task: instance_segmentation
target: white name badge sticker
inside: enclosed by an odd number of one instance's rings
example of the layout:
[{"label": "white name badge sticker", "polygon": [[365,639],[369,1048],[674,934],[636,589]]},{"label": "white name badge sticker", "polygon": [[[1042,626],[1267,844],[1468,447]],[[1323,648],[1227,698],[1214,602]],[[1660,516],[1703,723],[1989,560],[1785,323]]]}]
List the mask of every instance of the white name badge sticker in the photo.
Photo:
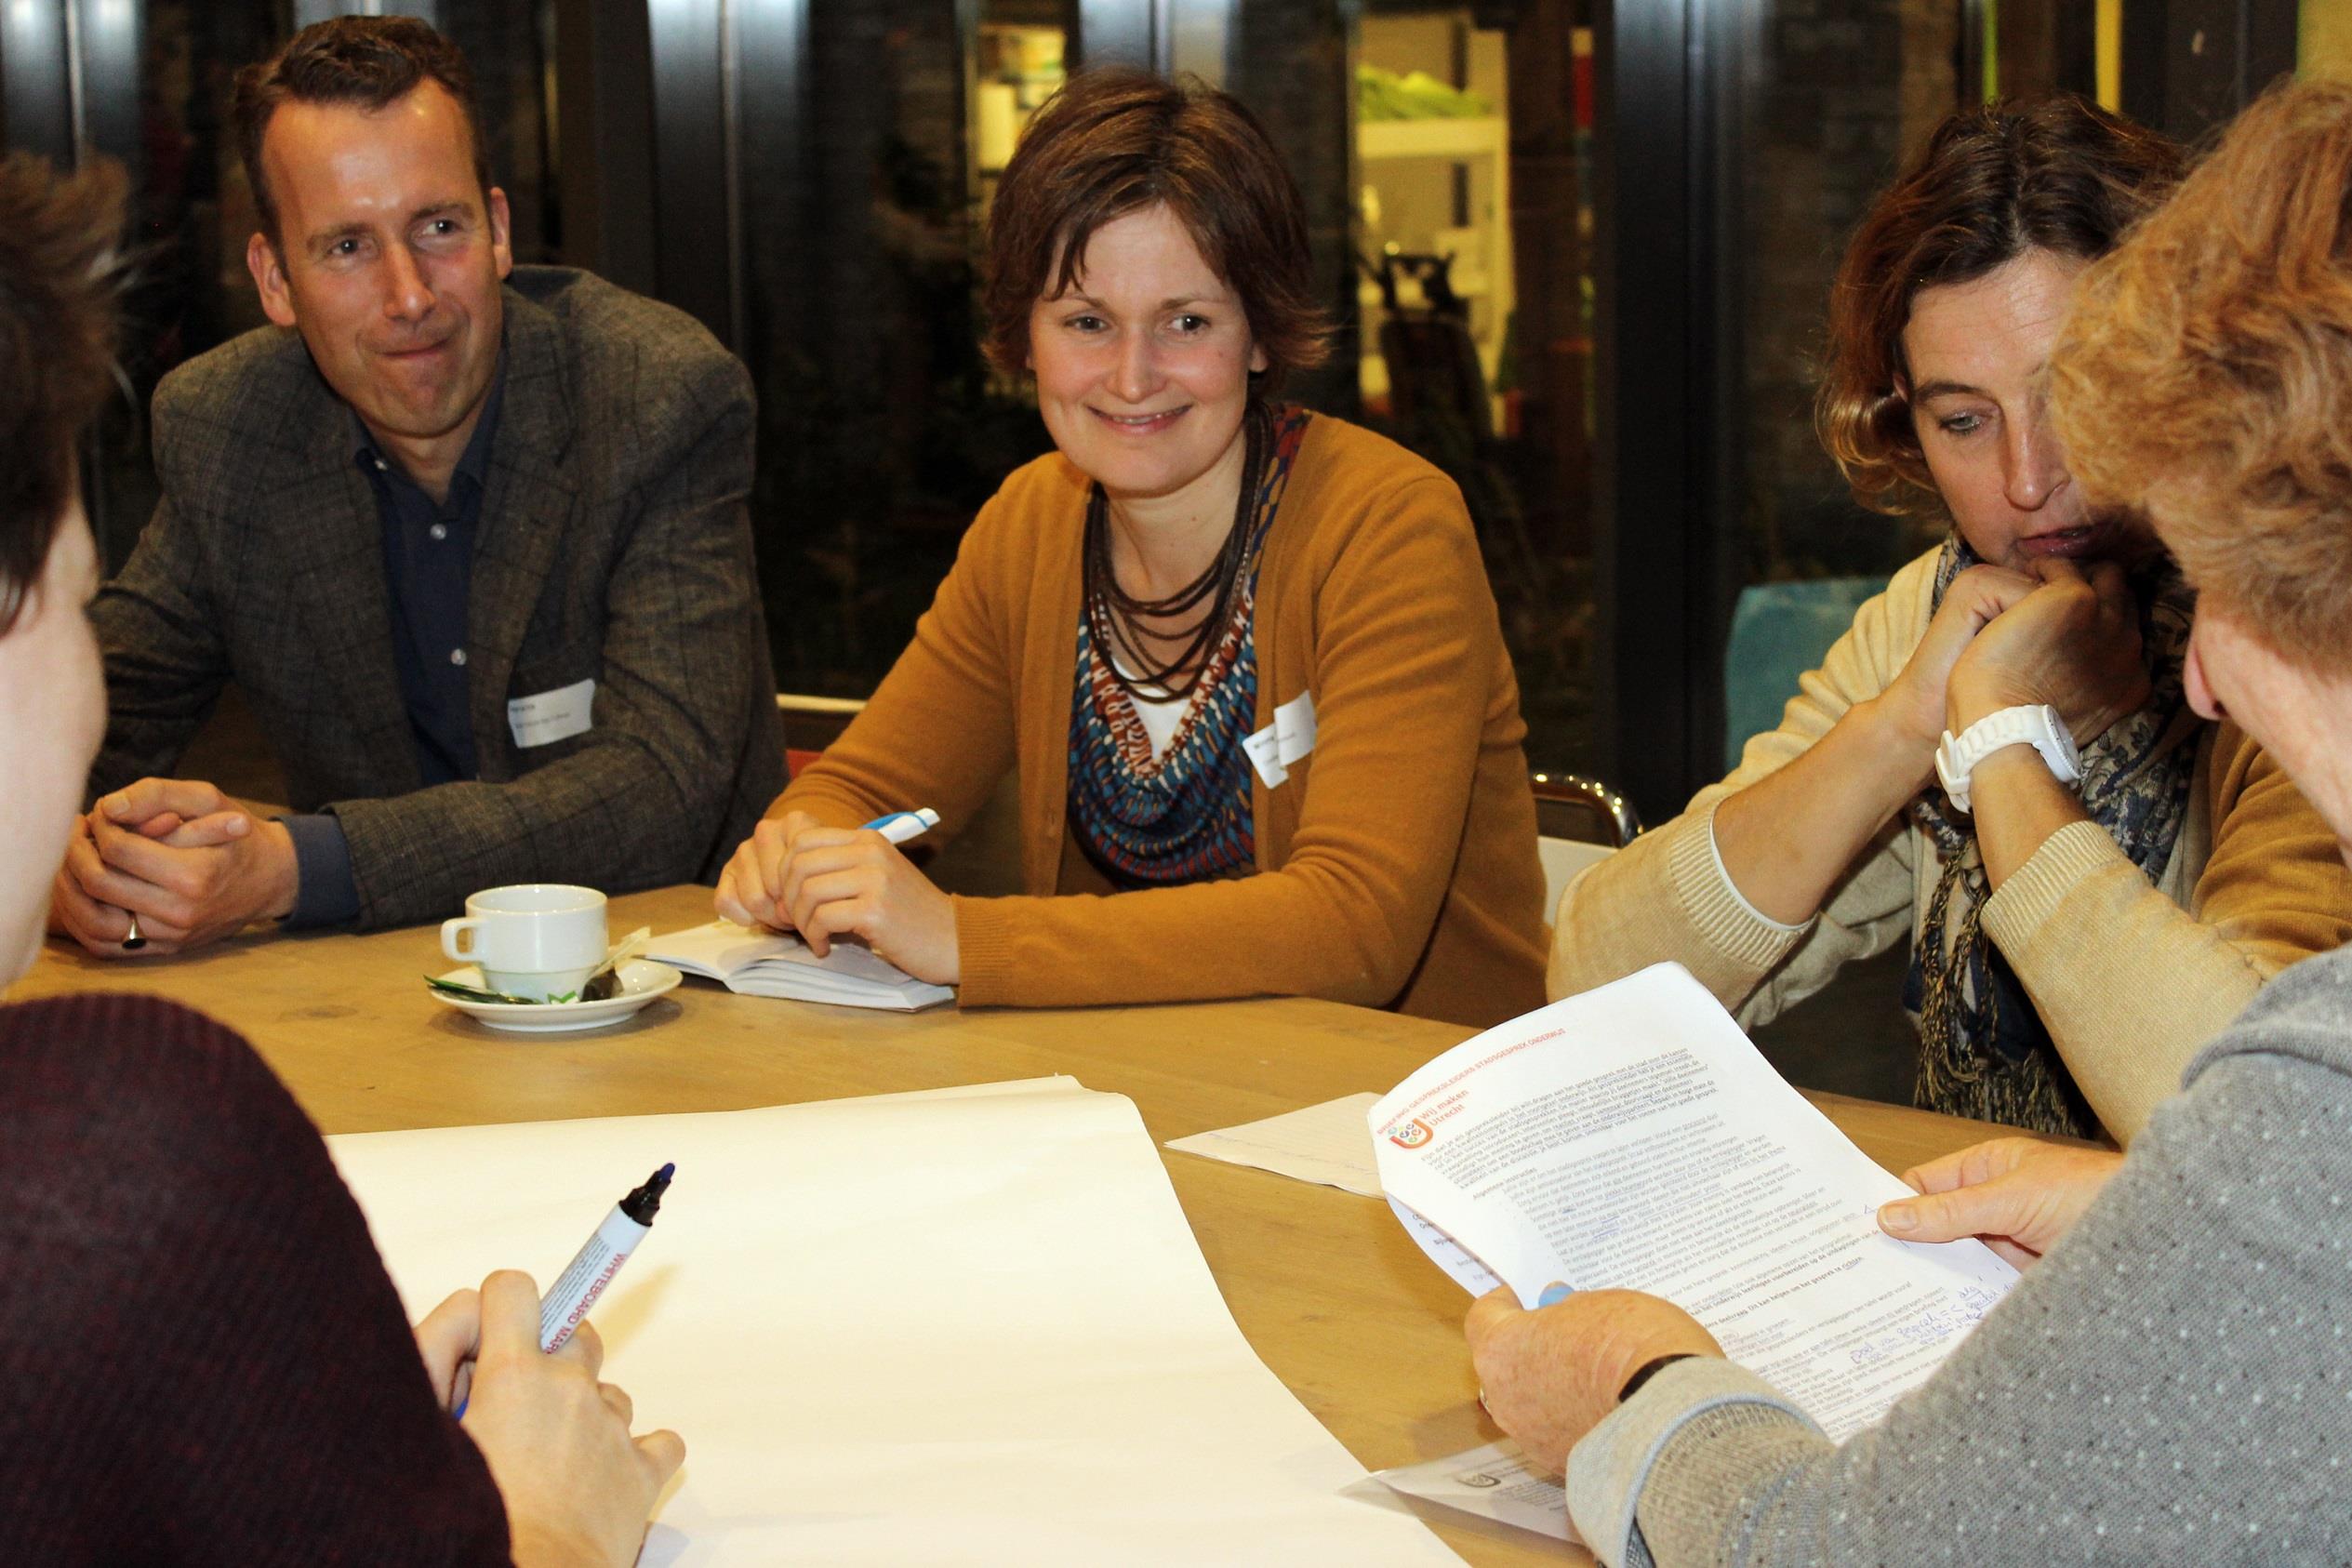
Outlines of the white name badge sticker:
[{"label": "white name badge sticker", "polygon": [[1313,751],[1317,735],[1316,715],[1310,693],[1303,693],[1291,701],[1277,708],[1274,717],[1279,762],[1286,768]]},{"label": "white name badge sticker", "polygon": [[1272,789],[1287,781],[1290,764],[1309,754],[1314,748],[1317,731],[1314,708],[1310,694],[1304,694],[1276,709],[1273,724],[1244,738],[1244,749],[1266,787]]},{"label": "white name badge sticker", "polygon": [[591,678],[539,694],[510,700],[507,706],[510,726],[516,745],[524,750],[546,745],[587,732],[591,726],[591,709],[596,682]]},{"label": "white name badge sticker", "polygon": [[1270,725],[1245,737],[1243,744],[1245,751],[1261,779],[1269,789],[1276,788],[1288,778],[1288,771],[1280,759],[1276,727]]}]

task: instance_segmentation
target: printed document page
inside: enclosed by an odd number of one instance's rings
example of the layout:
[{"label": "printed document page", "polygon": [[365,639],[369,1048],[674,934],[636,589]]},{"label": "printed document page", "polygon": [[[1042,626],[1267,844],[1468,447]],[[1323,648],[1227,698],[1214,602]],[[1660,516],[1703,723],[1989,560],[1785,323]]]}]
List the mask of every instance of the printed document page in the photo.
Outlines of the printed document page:
[{"label": "printed document page", "polygon": [[1718,1003],[1679,965],[1662,964],[1490,1030],[1427,1065],[1375,1107],[1370,1118],[1385,1189],[1432,1257],[1472,1291],[1499,1277],[1531,1308],[1548,1284],[1644,1290],[1673,1300],[1706,1323],[1732,1358],[1771,1380],[1838,1440],[1875,1420],[1901,1392],[1921,1381],[2015,1280],[2014,1270],[1976,1242],[1923,1246],[1887,1238],[1875,1224],[1876,1206],[1910,1190],[1874,1163],[1772,1070]]},{"label": "printed document page", "polygon": [[1057,1080],[762,1110],[344,1136],[329,1141],[412,1316],[498,1267],[526,1268],[544,1286],[623,1194],[666,1160],[678,1167],[657,1222],[591,1317],[606,1342],[606,1375],[631,1393],[641,1427],[674,1427],[689,1445],[685,1469],[659,1508],[643,1561],[650,1564],[1308,1563],[1429,1565],[1457,1561],[1418,1520],[1341,1495],[1366,1473],[1253,1354],[1226,1309],[1132,1103]]}]

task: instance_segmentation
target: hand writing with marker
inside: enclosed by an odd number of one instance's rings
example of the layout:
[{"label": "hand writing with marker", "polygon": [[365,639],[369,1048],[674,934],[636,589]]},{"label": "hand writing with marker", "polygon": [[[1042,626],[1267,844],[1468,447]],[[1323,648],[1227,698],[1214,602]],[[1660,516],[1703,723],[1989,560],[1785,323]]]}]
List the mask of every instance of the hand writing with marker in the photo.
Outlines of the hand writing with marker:
[{"label": "hand writing with marker", "polygon": [[507,1269],[487,1277],[479,1290],[454,1293],[416,1326],[426,1371],[445,1409],[465,1408],[464,1429],[481,1451],[506,1506],[514,1562],[521,1568],[594,1563],[624,1568],[638,1556],[654,1500],[685,1457],[683,1439],[666,1428],[632,1438],[633,1403],[624,1389],[599,1379],[604,1348],[592,1326],[584,1322],[551,1353],[539,1349],[540,1297],[529,1275]]}]

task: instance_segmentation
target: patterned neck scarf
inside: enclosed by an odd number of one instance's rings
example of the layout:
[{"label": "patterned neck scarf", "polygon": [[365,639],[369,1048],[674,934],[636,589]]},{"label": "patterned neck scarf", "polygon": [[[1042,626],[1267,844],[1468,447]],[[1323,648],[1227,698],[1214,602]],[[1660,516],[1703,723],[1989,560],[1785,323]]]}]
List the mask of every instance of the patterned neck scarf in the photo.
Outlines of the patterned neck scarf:
[{"label": "patterned neck scarf", "polygon": [[1155,759],[1147,729],[1110,666],[1110,651],[1096,644],[1083,613],[1080,616],[1069,755],[1068,819],[1078,846],[1118,888],[1179,884],[1248,873],[1256,865],[1250,765],[1243,746],[1255,719],[1257,681],[1254,639],[1255,593],[1263,550],[1310,416],[1303,407],[1276,407],[1265,473],[1246,525],[1249,542],[1230,618],[1194,688],[1167,751]]},{"label": "patterned neck scarf", "polygon": [[[2041,1131],[2095,1137],[2100,1128],[2013,969],[1980,928],[1989,887],[1970,817],[1955,813],[1939,789],[1932,787],[1908,806],[1908,816],[1934,845],[1940,870],[1912,955],[1903,1000],[1918,1019],[1921,1063],[1914,1102],[1923,1108]],[[2082,807],[2153,884],[2161,875],[2186,816],[2194,747],[2167,744],[2184,706],[2183,664],[2195,597],[2170,564],[2133,579],[2153,690],[2146,705],[2082,749]],[[1943,545],[1933,598],[1938,607],[1956,575],[1981,562],[1956,534]]]}]

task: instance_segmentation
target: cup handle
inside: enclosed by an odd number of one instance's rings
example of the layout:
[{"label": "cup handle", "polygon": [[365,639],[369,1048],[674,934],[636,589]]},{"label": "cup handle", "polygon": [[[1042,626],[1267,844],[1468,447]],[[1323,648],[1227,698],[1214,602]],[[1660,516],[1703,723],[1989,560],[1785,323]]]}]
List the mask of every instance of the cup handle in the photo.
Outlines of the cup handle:
[{"label": "cup handle", "polygon": [[474,962],[479,955],[477,936],[473,946],[461,945],[467,934],[478,932],[481,922],[474,918],[453,918],[444,922],[442,928],[442,940],[445,955],[452,959],[463,962]]}]

